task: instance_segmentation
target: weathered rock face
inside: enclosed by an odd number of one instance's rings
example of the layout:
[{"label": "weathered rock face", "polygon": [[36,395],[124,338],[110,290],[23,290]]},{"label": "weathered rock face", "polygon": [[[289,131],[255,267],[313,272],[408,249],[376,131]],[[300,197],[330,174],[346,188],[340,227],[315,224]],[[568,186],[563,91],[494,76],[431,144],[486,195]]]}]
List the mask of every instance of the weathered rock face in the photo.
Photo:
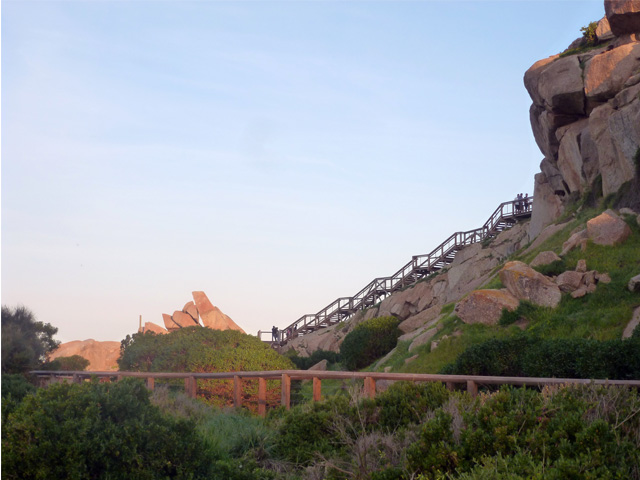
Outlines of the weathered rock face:
[{"label": "weathered rock face", "polygon": [[537,305],[555,308],[559,303],[561,299],[561,292],[557,285],[547,277],[529,267],[525,263],[516,261],[506,263],[499,273],[500,279],[510,293],[520,300],[527,300]]},{"label": "weathered rock face", "polygon": [[201,326],[199,320],[201,317],[203,326],[211,329],[222,330],[232,329],[246,333],[230,317],[221,312],[219,308],[214,306],[203,291],[199,291],[192,292],[194,301],[187,302],[181,311],[175,311],[172,315],[162,314],[164,323],[167,330],[163,331],[162,327],[149,322],[147,322],[142,330],[143,332],[152,331],[156,333],[165,333],[188,327]]},{"label": "weathered rock face", "polygon": [[230,317],[220,311],[220,309],[212,304],[204,292],[200,291],[191,292],[192,294],[198,311],[202,320],[204,326],[212,329],[221,330],[226,330],[228,329],[240,331],[245,334],[243,329],[238,326]]},{"label": "weathered rock face", "polygon": [[534,189],[534,206],[529,234],[532,239],[562,214],[569,199],[597,186],[598,175],[602,177],[602,192],[605,196],[618,190],[623,184],[637,176],[633,158],[640,149],[640,37],[640,3],[636,0],[605,0],[606,17],[599,22],[597,33],[599,41],[604,42],[601,48],[563,57],[557,55],[537,62],[525,73],[524,83],[533,101],[530,116],[534,138],[544,156],[540,173],[536,175]]},{"label": "weathered rock face", "polygon": [[551,251],[542,251],[530,262],[530,266],[533,267],[544,265],[548,265],[552,263],[561,259],[555,252]]},{"label": "weathered rock face", "polygon": [[76,355],[83,357],[89,361],[88,371],[113,371],[118,369],[117,362],[120,355],[120,342],[114,341],[98,341],[91,339],[81,341],[72,341],[61,344],[49,357],[50,360],[60,357],[66,357]]},{"label": "weathered rock face", "polygon": [[455,311],[462,321],[468,324],[479,323],[490,325],[496,325],[502,314],[504,308],[512,311],[516,309],[520,301],[506,290],[476,290],[460,301],[455,307]]}]

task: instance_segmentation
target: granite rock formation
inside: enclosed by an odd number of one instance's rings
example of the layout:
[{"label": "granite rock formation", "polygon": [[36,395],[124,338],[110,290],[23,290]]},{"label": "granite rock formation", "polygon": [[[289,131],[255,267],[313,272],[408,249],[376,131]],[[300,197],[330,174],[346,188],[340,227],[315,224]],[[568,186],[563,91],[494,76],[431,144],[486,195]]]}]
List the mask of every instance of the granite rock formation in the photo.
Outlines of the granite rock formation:
[{"label": "granite rock formation", "polygon": [[185,304],[181,311],[174,311],[173,315],[162,314],[163,320],[166,330],[159,326],[150,322],[145,323],[145,326],[140,330],[143,332],[152,331],[156,333],[165,333],[188,327],[201,326],[217,330],[235,330],[245,333],[243,329],[236,324],[230,317],[222,312],[218,307],[214,306],[203,291],[195,291],[191,293],[194,299]]},{"label": "granite rock formation", "polygon": [[597,32],[599,44],[597,48],[563,56],[557,55],[538,61],[525,73],[524,83],[533,101],[530,111],[531,124],[535,139],[544,157],[540,166],[542,171],[535,176],[533,213],[529,235],[532,239],[563,213],[567,204],[590,190],[601,189],[604,196],[618,191],[622,185],[637,178],[636,158],[640,153],[640,0],[605,0],[606,17],[599,22]]}]

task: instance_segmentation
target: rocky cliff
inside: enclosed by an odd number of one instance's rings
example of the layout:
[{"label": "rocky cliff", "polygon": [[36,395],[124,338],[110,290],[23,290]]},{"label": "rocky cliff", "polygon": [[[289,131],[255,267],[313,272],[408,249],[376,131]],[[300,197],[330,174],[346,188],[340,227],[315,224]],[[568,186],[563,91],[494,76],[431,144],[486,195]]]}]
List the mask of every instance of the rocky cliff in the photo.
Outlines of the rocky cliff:
[{"label": "rocky cliff", "polygon": [[66,357],[78,355],[88,360],[89,364],[87,368],[88,371],[104,371],[117,370],[117,360],[120,354],[120,342],[114,341],[97,341],[93,339],[89,339],[82,341],[73,341],[61,344],[49,357],[50,360],[60,357]]},{"label": "rocky cliff", "polygon": [[534,207],[530,230],[530,238],[537,236],[543,228],[563,214],[567,206],[587,193],[606,196],[618,192],[627,184],[616,206],[639,207],[640,199],[637,191],[640,156],[640,0],[606,0],[604,4],[606,16],[599,21],[595,36],[590,45],[586,37],[576,40],[566,52],[538,61],[525,73],[524,82],[533,102],[529,112],[535,139],[544,157],[541,163],[541,172],[535,176]]}]

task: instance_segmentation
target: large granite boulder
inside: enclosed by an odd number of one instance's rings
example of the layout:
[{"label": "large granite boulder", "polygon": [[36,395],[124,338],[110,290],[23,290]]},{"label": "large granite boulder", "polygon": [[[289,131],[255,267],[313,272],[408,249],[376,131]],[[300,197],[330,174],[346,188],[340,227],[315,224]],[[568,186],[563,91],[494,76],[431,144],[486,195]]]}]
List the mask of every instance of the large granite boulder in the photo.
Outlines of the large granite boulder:
[{"label": "large granite boulder", "polygon": [[195,320],[188,314],[184,312],[180,311],[175,311],[172,316],[172,320],[181,328],[191,327],[195,326],[199,326],[199,323]]},{"label": "large granite boulder", "polygon": [[584,273],[575,271],[568,270],[557,276],[555,281],[558,286],[562,292],[569,293],[574,291],[581,287],[583,281]]},{"label": "large granite boulder", "polygon": [[524,263],[517,261],[512,261],[507,263],[499,272],[499,276],[503,284],[512,295],[520,300],[527,300],[537,305],[555,308],[561,300],[561,293],[559,288],[552,280],[536,271]]},{"label": "large granite boulder", "polygon": [[60,357],[66,357],[75,355],[79,355],[89,361],[87,371],[114,371],[118,369],[117,362],[120,355],[121,342],[113,341],[97,341],[93,339],[89,339],[82,341],[74,341],[63,343],[53,352],[49,356],[50,360]]},{"label": "large granite boulder", "polygon": [[486,289],[474,291],[457,303],[455,307],[455,312],[462,321],[468,324],[479,323],[489,325],[493,325],[497,324],[505,308],[512,311],[516,309],[519,303],[518,299],[506,290],[492,290]]},{"label": "large granite boulder", "polygon": [[612,33],[617,36],[634,33],[640,31],[640,2],[637,0],[605,0],[604,2],[606,17],[608,20]]},{"label": "large granite boulder", "polygon": [[587,223],[587,233],[590,240],[594,243],[600,245],[607,245],[611,246],[623,243],[631,233],[630,227],[612,210],[607,210],[595,218],[590,219]]}]

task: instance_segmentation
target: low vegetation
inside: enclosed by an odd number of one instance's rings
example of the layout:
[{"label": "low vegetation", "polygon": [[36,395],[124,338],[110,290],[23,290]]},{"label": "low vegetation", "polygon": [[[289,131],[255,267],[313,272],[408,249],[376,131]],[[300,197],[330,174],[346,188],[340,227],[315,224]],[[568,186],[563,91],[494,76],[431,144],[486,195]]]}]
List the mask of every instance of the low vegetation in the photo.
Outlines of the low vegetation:
[{"label": "low vegetation", "polygon": [[398,327],[400,321],[394,317],[388,316],[374,318],[363,322],[357,325],[344,339],[340,348],[340,353],[343,364],[349,370],[355,370],[360,369],[370,364],[393,349],[396,346],[397,340],[402,333]]}]

